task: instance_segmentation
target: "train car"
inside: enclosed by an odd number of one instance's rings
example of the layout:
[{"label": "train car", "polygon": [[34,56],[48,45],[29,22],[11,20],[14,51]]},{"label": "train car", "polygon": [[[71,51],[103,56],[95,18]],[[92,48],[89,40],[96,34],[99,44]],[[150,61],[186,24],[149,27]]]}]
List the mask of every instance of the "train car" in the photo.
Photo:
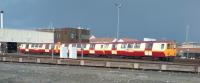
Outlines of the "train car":
[{"label": "train car", "polygon": [[159,42],[155,42],[153,43],[152,52],[152,57],[158,57],[164,59],[174,59],[172,58],[176,57],[176,43],[171,41],[157,41]]},{"label": "train car", "polygon": [[116,53],[117,51],[116,55],[122,56],[126,56],[127,54],[127,43],[117,43],[116,46]]},{"label": "train car", "polygon": [[[114,43],[105,43],[104,46],[104,54],[110,56],[108,55],[112,55],[117,54],[116,50],[115,45]],[[115,51],[115,52],[114,53],[114,51]]]}]

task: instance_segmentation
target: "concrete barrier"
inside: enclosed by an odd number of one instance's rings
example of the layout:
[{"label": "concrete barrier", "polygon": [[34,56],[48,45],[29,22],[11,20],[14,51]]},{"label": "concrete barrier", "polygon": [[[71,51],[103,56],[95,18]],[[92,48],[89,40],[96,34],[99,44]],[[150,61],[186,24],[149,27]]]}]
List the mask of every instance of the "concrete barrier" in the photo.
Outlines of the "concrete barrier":
[{"label": "concrete barrier", "polygon": [[80,60],[80,65],[82,66],[86,65],[85,64],[84,60]]},{"label": "concrete barrier", "polygon": [[195,66],[183,65],[167,65],[166,70],[175,71],[184,71],[191,72],[195,72],[196,68],[195,70]]},{"label": "concrete barrier", "polygon": [[189,72],[193,72],[200,73],[200,66],[198,65],[190,65],[174,64],[166,64],[162,63],[164,64],[152,63],[141,63],[133,62],[135,63],[129,62],[119,62],[105,61],[83,60],[67,59],[57,59],[43,58],[25,57],[21,58],[23,57],[7,57],[3,56],[5,57],[0,57],[1,62],[2,61],[19,62],[35,63],[39,63],[56,64],[61,64],[72,65],[87,66],[104,67],[121,68],[139,69],[155,70],[164,71],[178,71]]},{"label": "concrete barrier", "polygon": [[3,57],[3,61],[6,61],[6,57]]},{"label": "concrete barrier", "polygon": [[104,61],[85,61],[84,64],[86,66],[92,66],[101,67],[105,67],[106,65]]},{"label": "concrete barrier", "polygon": [[135,69],[139,69],[139,63],[134,63],[133,66],[134,64],[133,68]]},{"label": "concrete barrier", "polygon": [[106,62],[105,67],[111,67],[111,63],[110,62]]},{"label": "concrete barrier", "polygon": [[23,62],[22,58],[19,58],[19,62]]},{"label": "concrete barrier", "polygon": [[200,73],[200,66],[198,66],[197,69],[197,73]]},{"label": "concrete barrier", "polygon": [[61,64],[61,60],[59,58],[57,61],[57,64]]},{"label": "concrete barrier", "polygon": [[40,63],[40,58],[37,58],[36,61],[38,63]]},{"label": "concrete barrier", "polygon": [[139,67],[141,69],[149,69],[156,70],[160,70],[160,64],[153,64],[145,63],[141,63]]},{"label": "concrete barrier", "polygon": [[132,63],[122,62],[110,62],[110,67],[114,67],[123,68],[134,68]]},{"label": "concrete barrier", "polygon": [[161,64],[160,70],[167,70],[167,65],[163,64]]}]

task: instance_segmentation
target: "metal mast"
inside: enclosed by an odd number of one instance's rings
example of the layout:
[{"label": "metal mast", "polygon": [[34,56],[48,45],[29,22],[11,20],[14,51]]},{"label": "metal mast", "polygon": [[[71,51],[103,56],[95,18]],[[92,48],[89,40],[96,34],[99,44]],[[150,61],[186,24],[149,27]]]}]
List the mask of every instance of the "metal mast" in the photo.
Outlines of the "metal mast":
[{"label": "metal mast", "polygon": [[117,9],[117,34],[116,32],[117,36],[117,41],[119,39],[119,35],[120,25],[120,13],[121,3],[114,3]]}]

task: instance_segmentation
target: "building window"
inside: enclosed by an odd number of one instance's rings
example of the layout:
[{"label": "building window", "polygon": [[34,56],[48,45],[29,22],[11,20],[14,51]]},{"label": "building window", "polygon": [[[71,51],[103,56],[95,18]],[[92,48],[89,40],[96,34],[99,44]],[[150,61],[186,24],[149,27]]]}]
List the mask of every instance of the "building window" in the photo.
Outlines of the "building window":
[{"label": "building window", "polygon": [[71,33],[71,39],[74,39],[75,38],[75,34],[73,33]]},{"label": "building window", "polygon": [[58,33],[55,34],[56,39],[59,39],[60,38],[60,34]]}]

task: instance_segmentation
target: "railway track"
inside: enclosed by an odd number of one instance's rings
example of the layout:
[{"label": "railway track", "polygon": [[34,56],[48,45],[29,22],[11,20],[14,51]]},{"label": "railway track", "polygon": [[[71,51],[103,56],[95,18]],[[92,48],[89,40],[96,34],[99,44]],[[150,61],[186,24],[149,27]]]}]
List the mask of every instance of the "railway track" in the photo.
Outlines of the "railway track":
[{"label": "railway track", "polygon": [[5,55],[0,55],[0,61],[13,62],[26,63],[30,63],[47,64],[65,65],[88,66],[98,67],[115,68],[122,68],[135,69],[150,70],[167,71],[172,71],[189,72],[200,73],[200,67],[199,63],[197,63],[187,62],[187,60],[181,61],[172,62],[154,61],[141,60],[129,59],[118,59],[100,58],[92,58],[88,57],[75,59],[64,59],[57,57],[59,56],[54,56],[54,58],[53,58],[50,56],[32,55],[26,55],[9,54]]},{"label": "railway track", "polygon": [[[142,63],[156,63],[160,64],[158,63],[167,64],[189,64],[196,65],[200,65],[200,59],[185,59],[175,58],[174,61],[170,62],[156,60],[152,60],[136,59],[124,59],[120,58],[122,59],[118,58],[109,58],[95,57],[96,58],[92,57],[82,57],[84,58],[78,57],[77,60],[83,60],[98,61],[105,61],[120,62],[130,62],[135,63],[133,62]],[[52,56],[50,55],[35,55],[23,54],[19,54],[13,53],[15,54],[10,53],[12,54],[0,55],[1,56],[7,56],[22,57],[37,58],[52,58]],[[59,59],[59,56],[54,55],[53,58],[54,59]]]}]

